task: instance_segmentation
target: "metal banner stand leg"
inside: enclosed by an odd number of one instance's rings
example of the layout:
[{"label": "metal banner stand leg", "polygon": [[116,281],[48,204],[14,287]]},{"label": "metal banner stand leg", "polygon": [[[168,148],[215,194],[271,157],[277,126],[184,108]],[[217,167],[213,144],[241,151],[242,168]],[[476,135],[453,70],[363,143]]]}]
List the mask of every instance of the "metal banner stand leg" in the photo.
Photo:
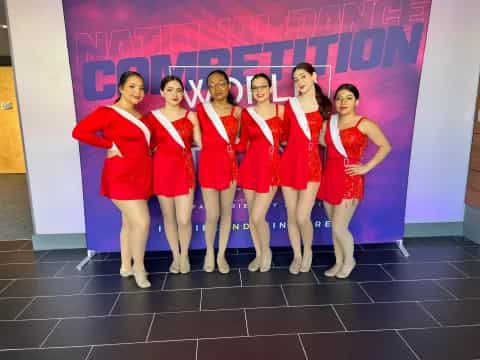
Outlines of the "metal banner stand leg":
[{"label": "metal banner stand leg", "polygon": [[401,240],[397,240],[394,242],[398,245],[397,246],[405,258],[410,256],[407,249],[405,247],[403,241],[403,239],[399,239]]},{"label": "metal banner stand leg", "polygon": [[80,271],[81,271],[84,266],[96,255],[96,251],[94,250],[87,250],[87,255],[76,267],[77,270]]}]

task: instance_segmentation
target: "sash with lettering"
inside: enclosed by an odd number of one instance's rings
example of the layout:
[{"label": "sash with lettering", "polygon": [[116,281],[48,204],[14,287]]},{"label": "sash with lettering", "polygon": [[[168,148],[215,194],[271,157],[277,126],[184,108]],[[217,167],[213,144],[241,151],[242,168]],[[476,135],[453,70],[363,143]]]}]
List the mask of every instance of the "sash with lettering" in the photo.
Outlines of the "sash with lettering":
[{"label": "sash with lettering", "polygon": [[144,123],[139,119],[134,116],[128,112],[122,109],[112,105],[108,106],[107,106],[115,111],[120,115],[138,127],[143,132],[148,145],[150,145],[150,141],[151,135],[150,131]]},{"label": "sash with lettering", "polygon": [[301,129],[308,140],[310,143],[311,141],[311,134],[307,119],[305,113],[301,107],[299,100],[295,97],[288,99],[298,124]]},{"label": "sash with lettering", "polygon": [[173,125],[172,122],[167,119],[164,114],[161,113],[160,109],[157,109],[152,111],[152,113],[154,116],[160,123],[165,129],[177,144],[178,144],[184,149],[185,149],[185,145],[180,135]]},{"label": "sash with lettering", "polygon": [[223,123],[210,102],[204,102],[203,105],[204,108],[206,113],[212,122],[214,126],[219,134],[225,141],[228,144],[230,144],[230,139],[229,141],[228,135],[224,126]]},{"label": "sash with lettering", "polygon": [[268,140],[271,145],[274,146],[274,141],[272,132],[270,128],[265,119],[264,119],[255,111],[254,107],[250,107],[246,108],[247,111],[251,117],[259,127],[267,140]]}]

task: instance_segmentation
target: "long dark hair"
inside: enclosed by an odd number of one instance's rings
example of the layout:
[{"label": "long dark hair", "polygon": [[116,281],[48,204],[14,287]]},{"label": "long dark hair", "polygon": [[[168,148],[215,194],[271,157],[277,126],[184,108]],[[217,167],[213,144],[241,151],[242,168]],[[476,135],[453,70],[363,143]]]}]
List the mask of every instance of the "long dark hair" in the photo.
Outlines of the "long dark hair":
[{"label": "long dark hair", "polygon": [[355,85],[348,83],[344,83],[337,88],[335,92],[334,97],[336,99],[338,92],[342,90],[346,90],[350,92],[354,95],[355,99],[358,100],[360,96],[359,90],[358,89]]},{"label": "long dark hair", "polygon": [[[226,72],[220,69],[215,69],[208,74],[207,79],[207,85],[208,83],[208,79],[214,74],[218,74],[222,75],[227,83],[227,84],[231,84],[230,83],[229,77]],[[230,90],[227,96],[227,102],[232,105],[235,106],[236,104],[235,100]]]},{"label": "long dark hair", "polygon": [[[144,80],[143,76],[139,73],[135,71],[126,71],[122,73],[119,78],[117,88],[118,90],[125,85],[125,84],[130,77],[135,76],[141,78],[143,83],[144,81]],[[121,95],[119,95],[115,101],[114,102],[114,103],[118,102],[121,98]]]},{"label": "long dark hair", "polygon": [[174,75],[166,75],[161,81],[160,85],[160,89],[163,91],[168,83],[172,81],[175,81],[179,83],[182,89],[183,90],[184,90],[184,86],[182,80],[178,77]]},{"label": "long dark hair", "polygon": [[[328,120],[332,112],[332,103],[330,99],[324,94],[319,84],[315,83],[314,82],[316,100],[319,106],[319,111],[323,119]],[[303,70],[307,72],[312,75],[316,72],[314,68],[311,64],[306,62],[303,62],[298,64],[293,68],[292,73],[292,78],[295,71],[299,70]]]}]

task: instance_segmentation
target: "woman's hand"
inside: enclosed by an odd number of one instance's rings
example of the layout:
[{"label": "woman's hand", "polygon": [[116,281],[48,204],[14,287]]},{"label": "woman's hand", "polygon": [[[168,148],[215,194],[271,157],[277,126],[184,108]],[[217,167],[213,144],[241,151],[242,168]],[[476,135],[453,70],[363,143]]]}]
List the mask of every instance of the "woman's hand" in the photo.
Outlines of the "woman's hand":
[{"label": "woman's hand", "polygon": [[351,165],[346,165],[345,173],[349,175],[349,176],[364,175],[370,171],[369,167],[367,165],[361,164],[349,164]]},{"label": "woman's hand", "polygon": [[107,152],[107,158],[111,158],[116,156],[121,157],[123,157],[122,153],[120,151],[114,142],[112,146]]}]

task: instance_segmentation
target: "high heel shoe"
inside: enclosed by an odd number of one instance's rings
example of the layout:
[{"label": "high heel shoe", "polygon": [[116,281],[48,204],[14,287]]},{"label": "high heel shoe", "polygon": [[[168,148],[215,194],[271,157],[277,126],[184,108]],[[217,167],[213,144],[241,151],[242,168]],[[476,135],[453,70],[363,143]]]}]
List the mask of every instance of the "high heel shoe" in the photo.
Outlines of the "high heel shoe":
[{"label": "high heel shoe", "polygon": [[354,269],[356,265],[356,263],[354,259],[353,261],[349,263],[345,262],[339,272],[337,272],[336,277],[340,279],[345,279],[349,277],[351,273]]},{"label": "high heel shoe", "polygon": [[305,273],[310,271],[311,269],[312,259],[313,255],[312,252],[308,252],[306,255],[305,253],[302,259],[302,263],[299,271]]},{"label": "high heel shoe", "polygon": [[218,255],[217,257],[217,263],[218,271],[223,274],[226,274],[230,272],[230,267],[224,256],[219,257]]},{"label": "high heel shoe", "polygon": [[133,275],[136,283],[139,288],[143,288],[142,289],[151,287],[151,284],[147,277],[147,272],[145,271],[141,271],[137,272],[134,272]]},{"label": "high heel shoe", "polygon": [[263,255],[262,260],[262,262],[260,268],[260,272],[267,272],[271,270],[272,257],[272,253],[270,249]]},{"label": "high heel shoe", "polygon": [[180,271],[180,264],[179,260],[175,258],[172,262],[169,268],[169,272],[173,274],[178,274]]},{"label": "high heel shoe", "polygon": [[186,257],[181,257],[180,262],[180,272],[183,274],[189,273],[190,271],[190,264],[188,256],[184,256]]},{"label": "high heel shoe", "polygon": [[260,257],[256,256],[249,264],[248,266],[248,270],[251,272],[255,272],[259,270],[260,269],[260,265],[261,261]]},{"label": "high heel shoe", "polygon": [[127,278],[131,276],[133,276],[133,270],[128,270],[130,271],[125,270],[122,268],[121,267],[119,273],[121,277]]},{"label": "high heel shoe", "polygon": [[212,253],[207,252],[204,259],[204,263],[203,267],[204,271],[210,273],[214,271],[215,269],[215,261],[214,254]]},{"label": "high heel shoe", "polygon": [[342,266],[342,264],[340,264],[334,263],[336,264],[324,272],[324,275],[327,277],[335,277],[337,273],[338,273]]},{"label": "high heel shoe", "polygon": [[294,257],[293,261],[292,262],[289,267],[289,270],[290,274],[297,275],[299,274],[302,262],[302,258],[300,257]]}]

